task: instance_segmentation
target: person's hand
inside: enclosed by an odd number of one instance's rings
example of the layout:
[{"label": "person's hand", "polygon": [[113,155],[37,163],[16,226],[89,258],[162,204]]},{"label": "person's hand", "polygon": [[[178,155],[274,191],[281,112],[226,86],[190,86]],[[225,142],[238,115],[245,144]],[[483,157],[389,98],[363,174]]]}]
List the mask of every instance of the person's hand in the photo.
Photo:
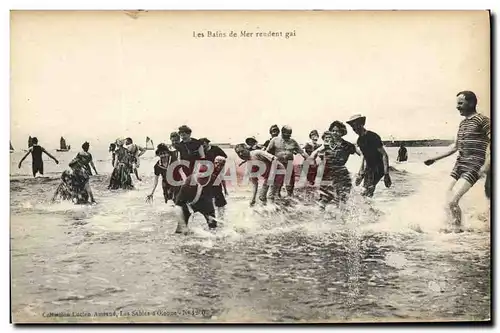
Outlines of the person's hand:
[{"label": "person's hand", "polygon": [[153,194],[151,194],[147,196],[146,199],[146,203],[152,203],[153,201]]},{"label": "person's hand", "polygon": [[355,181],[355,185],[358,186],[360,185],[364,177],[364,173],[358,173],[358,175],[356,177]]},{"label": "person's hand", "polygon": [[391,179],[389,174],[387,174],[389,173],[385,174],[384,179],[384,183],[387,188],[391,187],[392,183]]},{"label": "person's hand", "polygon": [[21,167],[21,163],[19,163],[18,166],[19,170]]},{"label": "person's hand", "polygon": [[424,160],[424,164],[428,166],[432,165],[435,161],[434,159],[429,159],[425,161]]},{"label": "person's hand", "polygon": [[59,164],[59,161],[57,160],[54,161],[56,162],[54,163]]}]

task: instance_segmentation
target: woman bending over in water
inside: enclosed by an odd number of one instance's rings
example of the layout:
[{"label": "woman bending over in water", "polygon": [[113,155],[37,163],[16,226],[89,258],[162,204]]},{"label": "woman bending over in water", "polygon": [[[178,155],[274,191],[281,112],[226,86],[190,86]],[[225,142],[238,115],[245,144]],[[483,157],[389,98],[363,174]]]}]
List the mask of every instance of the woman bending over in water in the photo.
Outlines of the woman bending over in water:
[{"label": "woman bending over in water", "polygon": [[85,162],[87,161],[77,157],[71,161],[69,165],[71,169],[63,172],[61,178],[61,182],[56,191],[52,199],[53,203],[58,197],[64,200],[70,200],[77,204],[88,204],[90,198],[90,203],[96,203],[90,186],[89,176],[85,169]]}]

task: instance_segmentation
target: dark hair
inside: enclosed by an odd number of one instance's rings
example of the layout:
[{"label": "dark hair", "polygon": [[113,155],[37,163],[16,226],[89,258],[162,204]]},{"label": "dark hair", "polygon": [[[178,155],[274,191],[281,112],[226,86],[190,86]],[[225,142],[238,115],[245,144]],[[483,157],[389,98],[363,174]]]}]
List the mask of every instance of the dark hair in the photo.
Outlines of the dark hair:
[{"label": "dark hair", "polygon": [[477,98],[474,92],[470,91],[461,91],[456,95],[457,97],[461,95],[463,95],[466,101],[472,105],[472,107],[476,107],[477,103]]},{"label": "dark hair", "polygon": [[87,146],[87,149],[90,145],[89,142],[84,142],[82,145],[82,149],[85,149]]},{"label": "dark hair", "polygon": [[170,137],[170,138],[177,137],[175,138],[180,138],[179,133],[177,132],[171,132]]},{"label": "dark hair", "polygon": [[253,137],[249,137],[245,139],[245,142],[246,144],[251,146],[257,143],[258,141]]},{"label": "dark hair", "polygon": [[271,134],[276,131],[277,131],[279,135],[280,130],[278,126],[278,125],[275,124],[271,126],[269,130],[270,135]]},{"label": "dark hair", "polygon": [[126,141],[130,141],[132,144],[133,142],[132,138],[128,137],[124,140]]},{"label": "dark hair", "polygon": [[319,136],[319,134],[317,130],[312,130],[309,134],[309,138],[310,138],[314,135]]},{"label": "dark hair", "polygon": [[339,128],[341,132],[341,136],[343,136],[347,134],[347,129],[345,124],[340,121],[335,120],[337,121],[332,122],[329,128],[330,133],[334,129],[332,128],[337,127]]},{"label": "dark hair", "polygon": [[178,132],[181,133],[191,134],[192,132],[191,127],[190,129],[187,125],[183,125],[178,128]]},{"label": "dark hair", "polygon": [[289,126],[286,125],[282,127],[281,132],[281,133],[286,132],[292,133],[292,128]]},{"label": "dark hair", "polygon": [[321,139],[324,140],[326,135],[332,136],[332,133],[330,131],[326,131],[322,134]]},{"label": "dark hair", "polygon": [[61,176],[61,178],[64,182],[68,177],[70,180],[71,176],[71,172],[69,170],[65,170],[65,172],[64,170]]},{"label": "dark hair", "polygon": [[37,144],[38,143],[38,139],[36,137],[32,137],[32,142],[33,144]]},{"label": "dark hair", "polygon": [[79,158],[76,157],[72,160],[71,160],[69,164],[68,164],[71,169],[75,168],[79,166],[80,162]]},{"label": "dark hair", "polygon": [[160,154],[164,152],[168,152],[169,150],[167,145],[163,143],[161,143],[157,145],[157,150],[156,148],[155,154],[156,156],[160,156]]}]

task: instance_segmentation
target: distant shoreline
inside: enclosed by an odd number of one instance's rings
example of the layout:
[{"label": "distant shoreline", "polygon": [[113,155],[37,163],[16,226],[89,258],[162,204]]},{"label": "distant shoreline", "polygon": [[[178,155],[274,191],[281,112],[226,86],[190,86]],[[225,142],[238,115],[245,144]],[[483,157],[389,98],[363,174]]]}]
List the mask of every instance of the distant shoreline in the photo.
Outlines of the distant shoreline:
[{"label": "distant shoreline", "polygon": [[[403,143],[408,147],[436,147],[447,146],[451,145],[454,141],[453,140],[433,139],[426,139],[422,140],[384,140],[383,142],[384,146],[389,147],[399,147]],[[234,148],[236,144],[224,143],[214,143],[212,144],[224,148]]]},{"label": "distant shoreline", "polygon": [[[431,139],[423,140],[383,140],[384,146],[389,147],[398,147],[404,142],[407,147],[435,147],[448,146],[452,144],[454,140]],[[227,143],[214,143],[212,144],[223,148],[230,149],[234,148],[237,144]],[[10,150],[11,152],[18,151],[22,151],[27,152],[27,147],[26,149]],[[148,150],[155,150],[152,148],[148,148]]]},{"label": "distant shoreline", "polygon": [[433,147],[448,146],[450,145],[455,141],[451,140],[433,139],[430,139],[426,140],[387,140],[383,141],[383,144],[387,147],[398,147],[403,143],[408,147]]}]

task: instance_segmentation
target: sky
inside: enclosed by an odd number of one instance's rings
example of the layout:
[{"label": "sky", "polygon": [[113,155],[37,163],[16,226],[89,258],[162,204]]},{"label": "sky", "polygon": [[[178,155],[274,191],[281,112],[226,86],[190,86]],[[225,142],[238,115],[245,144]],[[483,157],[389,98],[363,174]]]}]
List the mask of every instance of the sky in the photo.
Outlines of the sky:
[{"label": "sky", "polygon": [[[26,146],[28,135],[37,136],[45,148],[56,148],[62,135],[70,145],[79,146],[86,140],[94,146],[107,146],[118,137],[130,136],[142,144],[148,135],[157,143],[168,140],[170,133],[185,123],[193,129],[193,137],[208,137],[214,142],[237,143],[254,134],[260,142],[267,140],[270,124],[290,125],[297,140],[304,143],[312,129],[323,131],[335,120],[346,121],[351,115],[361,113],[367,117],[367,128],[376,132],[385,140],[402,139],[453,138],[461,119],[455,107],[456,93],[463,90],[473,90],[479,97],[479,112],[490,115],[490,39],[489,17],[487,11],[423,12],[367,12],[357,11],[335,12],[175,12],[149,11],[134,18],[121,11],[44,11],[12,11],[11,16],[11,140],[14,147]],[[242,32],[295,32],[295,37],[229,37],[229,31]],[[208,31],[226,33],[226,37],[195,38],[192,34],[203,33],[206,37]],[[345,139],[354,141],[356,136],[350,130]]]}]

